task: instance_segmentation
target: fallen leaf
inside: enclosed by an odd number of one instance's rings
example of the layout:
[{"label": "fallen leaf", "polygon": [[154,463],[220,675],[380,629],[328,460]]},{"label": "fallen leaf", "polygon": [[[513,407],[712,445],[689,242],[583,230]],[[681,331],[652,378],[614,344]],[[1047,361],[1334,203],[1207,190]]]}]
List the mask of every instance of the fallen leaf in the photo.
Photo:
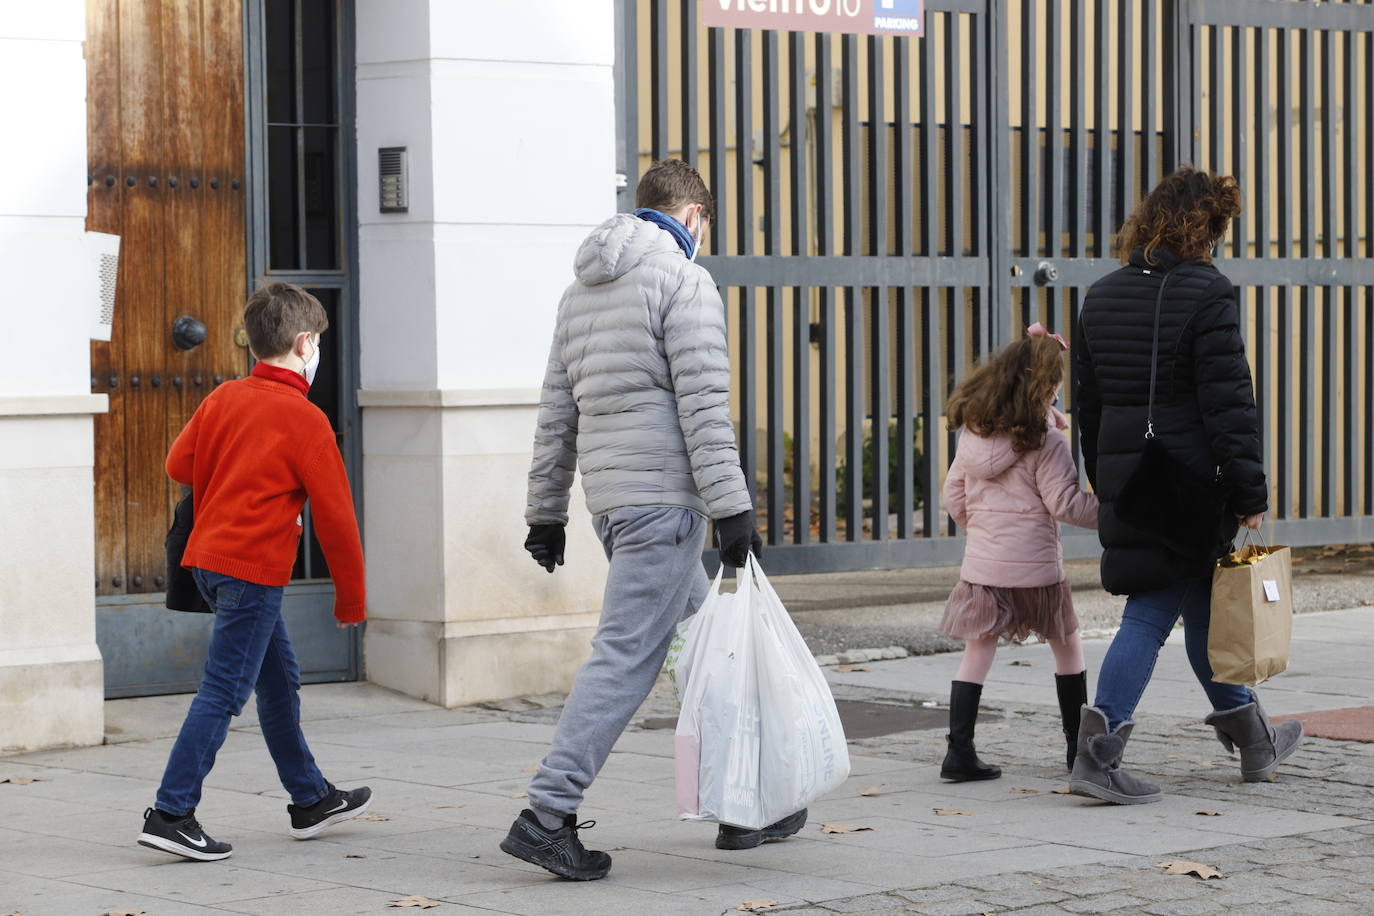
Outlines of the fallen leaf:
[{"label": "fallen leaf", "polygon": [[522,792],[511,795],[511,798],[516,799],[521,799],[529,797],[526,792]]},{"label": "fallen leaf", "polygon": [[442,804],[435,807],[441,809],[454,809],[464,807],[463,805],[459,804]]},{"label": "fallen leaf", "polygon": [[873,828],[865,826],[845,824],[821,824],[822,833],[829,834],[843,834],[854,833],[864,831],[871,831]]},{"label": "fallen leaf", "polygon": [[859,793],[860,796],[867,797],[871,797],[880,793],[884,786],[880,784],[866,788]]},{"label": "fallen leaf", "polygon": [[535,764],[523,768],[522,772],[531,773],[537,772],[539,769],[539,765]]},{"label": "fallen leaf", "polygon": [[772,899],[763,898],[759,899],[753,899],[745,901],[736,907],[736,911],[753,912],[758,912],[779,905],[779,901]]},{"label": "fallen leaf", "polygon": [[0,784],[7,783],[15,785],[27,785],[35,782],[48,781],[47,779],[35,777],[9,777],[4,779],[0,779]]},{"label": "fallen leaf", "polygon": [[1032,667],[1033,663],[1026,661],[1017,659],[1009,662],[1009,666],[1017,666]]},{"label": "fallen leaf", "polygon": [[939,808],[934,808],[933,810],[936,815],[946,816],[947,815],[963,815],[970,816],[972,815],[972,811],[961,809]]},{"label": "fallen leaf", "polygon": [[840,665],[833,669],[839,673],[866,672],[872,670],[866,667],[851,665]]},{"label": "fallen leaf", "polygon": [[414,907],[424,909],[440,906],[441,902],[419,895],[413,895],[395,900],[388,904],[387,907],[392,908],[397,908]]},{"label": "fallen leaf", "polygon": [[366,855],[361,854],[349,853],[350,854],[345,854],[345,858],[350,858],[361,859],[366,858]]},{"label": "fallen leaf", "polygon": [[1216,765],[1213,761],[1207,760],[1199,760],[1194,762],[1199,766],[1204,767],[1213,767]]},{"label": "fallen leaf", "polygon": [[1167,754],[1163,759],[1177,759],[1182,756],[1178,754]]},{"label": "fallen leaf", "polygon": [[1032,788],[1016,787],[1009,790],[1013,793],[1028,794],[1037,794],[1041,791]]},{"label": "fallen leaf", "polygon": [[1183,860],[1174,860],[1165,862],[1157,863],[1156,867],[1165,868],[1164,874],[1181,875],[1193,875],[1204,880],[1212,878],[1222,878],[1223,876],[1217,869],[1200,863]]},{"label": "fallen leaf", "polygon": [[1059,788],[1051,791],[1055,794],[1066,795],[1072,794],[1071,789],[1067,788]]},{"label": "fallen leaf", "polygon": [[356,819],[370,821],[389,821],[391,818],[387,816],[370,812],[358,816]]},{"label": "fallen leaf", "polygon": [[128,908],[108,911],[101,916],[146,916],[146,911],[139,909]]},{"label": "fallen leaf", "polygon": [[1217,816],[1221,816],[1221,812],[1213,810],[1204,809],[1195,811],[1195,815],[1216,817]]}]

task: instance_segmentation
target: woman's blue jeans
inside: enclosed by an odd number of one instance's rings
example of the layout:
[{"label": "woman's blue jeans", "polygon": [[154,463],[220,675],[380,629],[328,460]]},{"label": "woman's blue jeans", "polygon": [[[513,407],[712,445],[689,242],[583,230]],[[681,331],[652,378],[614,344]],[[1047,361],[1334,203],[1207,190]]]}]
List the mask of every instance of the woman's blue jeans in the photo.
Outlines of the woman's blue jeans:
[{"label": "woman's blue jeans", "polygon": [[192,572],[201,591],[215,611],[215,623],[203,678],[171,753],[156,799],[156,808],[173,816],[185,816],[199,804],[203,784],[226,737],[231,717],[238,715],[255,690],[261,730],[282,784],[298,807],[315,804],[328,794],[329,786],[316,765],[300,727],[299,701],[300,671],[281,615],[283,588],[259,585],[197,568]]},{"label": "woman's blue jeans", "polygon": [[1098,676],[1095,705],[1105,715],[1112,730],[1130,719],[1152,675],[1160,650],[1180,616],[1183,620],[1186,651],[1192,668],[1215,710],[1233,709],[1251,702],[1254,696],[1247,687],[1214,683],[1207,649],[1210,620],[1211,577],[1205,576],[1184,580],[1161,590],[1129,595],[1123,612],[1122,623],[1109,648]]}]

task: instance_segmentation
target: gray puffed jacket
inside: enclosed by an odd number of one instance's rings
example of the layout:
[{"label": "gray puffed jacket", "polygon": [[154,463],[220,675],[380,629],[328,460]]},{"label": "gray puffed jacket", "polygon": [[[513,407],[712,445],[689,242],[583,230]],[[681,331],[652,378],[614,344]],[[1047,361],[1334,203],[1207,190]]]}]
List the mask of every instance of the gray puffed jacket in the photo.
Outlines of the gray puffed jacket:
[{"label": "gray puffed jacket", "polygon": [[561,299],[543,387],[528,486],[526,523],[566,523],[575,462],[579,462],[589,511],[597,516],[621,507],[681,506],[719,520],[752,509],[738,455],[729,408],[729,370],[724,306],[708,271],[687,259],[668,232],[631,214],[620,214],[598,226],[580,247],[575,260],[576,278]]}]

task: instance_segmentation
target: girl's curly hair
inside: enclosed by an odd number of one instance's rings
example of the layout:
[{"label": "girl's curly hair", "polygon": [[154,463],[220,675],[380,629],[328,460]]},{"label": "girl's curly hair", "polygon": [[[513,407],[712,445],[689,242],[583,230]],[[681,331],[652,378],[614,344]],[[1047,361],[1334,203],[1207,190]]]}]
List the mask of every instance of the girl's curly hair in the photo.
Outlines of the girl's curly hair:
[{"label": "girl's curly hair", "polygon": [[1233,176],[1214,176],[1185,164],[1165,178],[1138,204],[1123,226],[1118,237],[1117,252],[1124,264],[1136,247],[1144,248],[1146,260],[1154,263],[1154,249],[1164,249],[1185,260],[1210,261],[1211,248],[1241,211],[1241,197],[1239,185]]},{"label": "girl's curly hair", "polygon": [[981,436],[1010,435],[1015,453],[1034,452],[1044,446],[1047,430],[1047,407],[1051,397],[1063,379],[1063,352],[1056,341],[1048,337],[1026,337],[1003,348],[974,369],[955,389],[946,406],[947,425],[950,430],[965,428]]}]

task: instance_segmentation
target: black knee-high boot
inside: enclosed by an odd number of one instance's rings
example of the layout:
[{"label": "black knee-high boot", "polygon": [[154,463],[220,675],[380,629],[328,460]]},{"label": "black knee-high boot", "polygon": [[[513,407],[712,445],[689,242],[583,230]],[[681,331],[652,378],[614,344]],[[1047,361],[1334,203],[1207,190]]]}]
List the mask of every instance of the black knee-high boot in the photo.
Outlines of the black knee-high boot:
[{"label": "black knee-high boot", "polygon": [[1067,745],[1067,768],[1072,771],[1076,755],[1082,706],[1087,705],[1086,684],[1086,671],[1070,675],[1055,675],[1055,680],[1061,714],[1062,725]]},{"label": "black knee-high boot", "polygon": [[993,779],[1001,776],[1001,768],[985,765],[977,756],[973,740],[982,690],[981,684],[955,680],[951,682],[950,715],[950,729],[947,737],[948,749],[941,768],[941,778],[957,782]]}]

